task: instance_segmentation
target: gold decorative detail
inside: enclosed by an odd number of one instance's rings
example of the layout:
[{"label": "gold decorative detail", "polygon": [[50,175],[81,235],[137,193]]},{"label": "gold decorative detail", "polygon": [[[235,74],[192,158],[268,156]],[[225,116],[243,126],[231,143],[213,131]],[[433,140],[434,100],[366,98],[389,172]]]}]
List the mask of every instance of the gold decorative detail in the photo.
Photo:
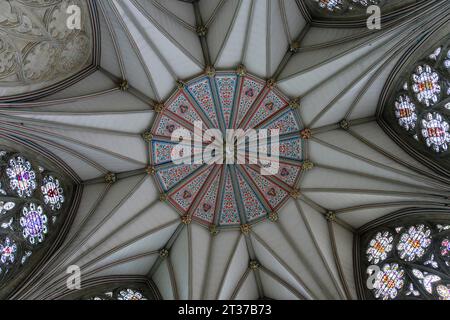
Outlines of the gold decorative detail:
[{"label": "gold decorative detail", "polygon": [[237,74],[242,77],[246,75],[247,74],[247,70],[245,66],[241,64],[242,65],[239,65],[237,70]]},{"label": "gold decorative detail", "polygon": [[163,193],[161,193],[159,198],[161,202],[164,202],[168,200],[168,198],[167,194]]},{"label": "gold decorative detail", "polygon": [[251,229],[251,225],[247,224],[242,225],[240,226],[241,232],[245,235],[249,235],[249,232],[250,234],[252,227]]},{"label": "gold decorative detail", "polygon": [[215,76],[216,72],[216,70],[211,66],[207,66],[205,70],[205,74],[209,77],[211,77],[211,78]]},{"label": "gold decorative detail", "polygon": [[326,214],[326,218],[327,220],[332,222],[336,221],[336,214],[335,212],[330,210],[330,212],[329,210]]},{"label": "gold decorative detail", "polygon": [[297,53],[300,47],[300,43],[299,41],[295,41],[290,44],[289,52],[290,51],[292,53]]},{"label": "gold decorative detail", "polygon": [[300,132],[300,134],[301,138],[305,140],[309,140],[312,136],[312,132],[311,129],[305,129]]},{"label": "gold decorative detail", "polygon": [[252,260],[251,262],[250,260],[249,267],[250,269],[254,271],[254,270],[258,270],[260,267],[260,265],[258,261],[254,260]]},{"label": "gold decorative detail", "polygon": [[273,222],[277,222],[279,219],[278,213],[276,212],[271,212],[269,215],[269,220]]},{"label": "gold decorative detail", "polygon": [[156,170],[154,166],[148,166],[146,169],[146,173],[150,175],[154,175],[156,174]]},{"label": "gold decorative detail", "polygon": [[343,119],[343,120],[339,122],[339,124],[340,128],[344,130],[348,130],[350,127],[350,123],[345,119]]},{"label": "gold decorative detail", "polygon": [[159,252],[160,257],[163,258],[167,258],[169,255],[169,250],[165,249],[161,249]]},{"label": "gold decorative detail", "polygon": [[183,90],[184,89],[186,84],[185,83],[185,82],[181,80],[178,80],[176,81],[177,87],[179,90]]},{"label": "gold decorative detail", "polygon": [[155,105],[153,109],[156,113],[161,113],[163,111],[165,106],[163,105],[165,104],[161,104],[159,103]]},{"label": "gold decorative detail", "polygon": [[113,173],[109,173],[105,175],[104,179],[106,183],[111,184],[115,183],[117,180],[116,174]]},{"label": "gold decorative detail", "polygon": [[207,32],[207,27],[202,25],[203,26],[198,26],[196,30],[196,31],[198,35],[198,36],[202,37],[206,36]]},{"label": "gold decorative detail", "polygon": [[210,225],[209,230],[211,235],[214,236],[218,235],[220,231],[217,227],[216,225]]},{"label": "gold decorative detail", "polygon": [[291,109],[297,109],[301,106],[300,105],[298,97],[297,99],[294,99],[289,102],[289,105]]},{"label": "gold decorative detail", "polygon": [[272,88],[275,86],[276,81],[273,79],[269,79],[268,81],[267,79],[266,86],[271,89]]},{"label": "gold decorative detail", "polygon": [[145,142],[149,143],[152,142],[153,138],[153,135],[150,130],[148,130],[142,133],[142,138],[143,138]]},{"label": "gold decorative detail", "polygon": [[314,167],[314,163],[308,160],[307,160],[302,163],[302,171],[309,171],[313,169]]},{"label": "gold decorative detail", "polygon": [[122,80],[121,84],[120,82],[119,85],[119,89],[122,91],[127,91],[129,88],[129,84],[127,80]]},{"label": "gold decorative detail", "polygon": [[299,199],[301,195],[301,193],[300,189],[295,189],[290,192],[290,196],[295,199]]},{"label": "gold decorative detail", "polygon": [[186,225],[188,225],[192,223],[192,219],[191,216],[187,215],[185,215],[181,217],[181,222]]}]

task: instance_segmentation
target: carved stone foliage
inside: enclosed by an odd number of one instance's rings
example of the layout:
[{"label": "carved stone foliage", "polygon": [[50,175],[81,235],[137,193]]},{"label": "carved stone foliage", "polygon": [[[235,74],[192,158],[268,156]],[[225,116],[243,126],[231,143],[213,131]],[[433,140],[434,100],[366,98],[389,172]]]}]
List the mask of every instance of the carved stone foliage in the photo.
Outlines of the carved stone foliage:
[{"label": "carved stone foliage", "polygon": [[92,62],[92,32],[89,14],[89,8],[86,0],[1,0],[0,5],[0,96],[10,96],[37,90],[47,87],[72,76],[86,67]]}]

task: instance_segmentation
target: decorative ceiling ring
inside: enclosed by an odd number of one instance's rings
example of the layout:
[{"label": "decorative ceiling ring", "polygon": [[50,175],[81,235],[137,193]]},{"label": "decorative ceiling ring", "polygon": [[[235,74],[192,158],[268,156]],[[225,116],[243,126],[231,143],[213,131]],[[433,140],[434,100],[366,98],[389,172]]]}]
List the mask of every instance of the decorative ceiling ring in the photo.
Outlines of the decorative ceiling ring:
[{"label": "decorative ceiling ring", "polygon": [[[0,24],[0,33],[7,35],[0,39],[0,102],[13,102],[34,100],[49,95],[73,85],[95,71],[99,63],[100,52],[97,9],[95,1],[89,0],[60,0],[48,2],[37,1],[31,2],[27,1],[3,2],[1,10],[4,15]],[[74,27],[67,27],[73,20]]]},{"label": "decorative ceiling ring", "polygon": [[400,61],[397,66],[389,77],[381,95],[377,112],[378,122],[385,132],[401,147],[409,154],[421,163],[447,178],[450,177],[450,77],[450,43],[449,28],[445,25],[435,33],[425,38],[415,47],[410,49]]},{"label": "decorative ceiling ring", "polygon": [[0,285],[2,289],[2,298],[8,298],[15,294],[18,288],[25,288],[24,285],[48,262],[52,255],[62,243],[75,216],[81,197],[82,187],[78,184],[67,174],[70,170],[63,170],[68,167],[44,149],[12,137],[3,137],[0,149],[0,205],[1,209],[0,226]]},{"label": "decorative ceiling ring", "polygon": [[354,256],[355,276],[359,298],[366,299],[392,300],[405,299],[450,300],[450,211],[446,209],[423,209],[413,208],[398,211],[378,219],[360,228],[355,239]]},{"label": "decorative ceiling ring", "polygon": [[[263,80],[246,73],[245,68],[241,68],[237,71],[216,71],[210,68],[205,74],[186,82],[179,82],[179,88],[166,103],[155,109],[158,113],[151,130],[145,133],[145,140],[150,143],[151,166],[162,200],[170,203],[182,217],[182,222],[186,224],[194,221],[213,230],[232,228],[247,232],[252,224],[266,220],[278,221],[277,213],[291,196],[296,194],[305,161],[304,154],[304,142],[301,134],[304,130],[298,110],[299,103],[296,99],[291,101],[278,90],[273,82]],[[262,163],[270,157],[262,159],[250,150],[250,144],[257,141],[259,136],[246,136],[250,132],[268,132],[273,129],[278,129],[279,133],[277,146],[279,151],[279,163],[278,170],[272,174]],[[191,138],[200,137],[199,149],[191,142],[184,144],[172,135],[180,130],[186,130]],[[231,131],[242,129],[242,135],[231,144],[227,138]],[[211,151],[215,154],[212,162],[204,161]],[[184,163],[176,164],[173,160],[174,152]],[[208,129],[217,129],[218,136],[211,136]],[[259,157],[254,163],[250,161],[251,156]],[[202,124],[202,128],[195,127],[198,122]],[[199,163],[191,162],[201,158]]]}]

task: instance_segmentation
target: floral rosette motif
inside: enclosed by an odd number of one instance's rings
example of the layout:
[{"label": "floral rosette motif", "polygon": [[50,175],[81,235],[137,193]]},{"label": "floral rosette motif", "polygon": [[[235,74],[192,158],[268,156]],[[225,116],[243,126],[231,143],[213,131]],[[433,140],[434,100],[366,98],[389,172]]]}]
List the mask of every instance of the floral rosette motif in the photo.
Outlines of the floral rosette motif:
[{"label": "floral rosette motif", "polygon": [[440,252],[441,256],[445,259],[450,259],[450,241],[447,237],[446,239],[442,240],[440,247]]},{"label": "floral rosette motif", "polygon": [[20,224],[22,228],[23,236],[26,239],[32,244],[42,243],[48,231],[47,224],[48,220],[46,215],[45,215],[41,206],[32,203],[27,206],[24,206],[22,210],[22,215],[20,219]]},{"label": "floral rosette motif", "polygon": [[426,106],[429,107],[435,104],[439,101],[441,92],[440,78],[437,72],[428,65],[424,64],[425,65],[418,66],[412,76],[413,83],[412,88],[413,91],[416,95],[417,100],[422,103]]},{"label": "floral rosette motif", "polygon": [[377,299],[381,299],[385,300],[394,299],[398,296],[399,291],[403,288],[405,281],[405,271],[396,264],[385,264],[382,269],[376,276],[374,287],[374,294]]},{"label": "floral rosette motif", "polygon": [[392,251],[394,238],[391,233],[386,231],[387,232],[380,232],[376,234],[375,238],[370,241],[369,246],[367,250],[367,260],[372,263],[377,264],[380,262],[385,260],[390,252]]},{"label": "floral rosette motif", "polygon": [[395,102],[395,115],[398,120],[399,125],[408,131],[412,130],[416,127],[417,119],[417,114],[416,107],[409,96],[401,95]]},{"label": "floral rosette motif", "polygon": [[343,1],[341,0],[316,0],[317,3],[320,8],[325,9],[332,12],[342,10],[343,8]]},{"label": "floral rosette motif", "polygon": [[426,250],[430,245],[432,241],[430,236],[431,232],[429,228],[424,225],[420,225],[416,226],[411,226],[406,232],[401,235],[397,248],[398,253],[401,259],[405,260],[410,262],[422,257],[425,254]]},{"label": "floral rosette motif", "polygon": [[448,286],[443,285],[439,285],[438,287],[437,285],[436,291],[438,295],[440,300],[450,300],[450,287]]},{"label": "floral rosette motif", "polygon": [[14,263],[18,247],[14,240],[13,240],[8,237],[6,237],[0,244],[0,260],[2,264],[5,264]]},{"label": "floral rosette motif", "polygon": [[117,299],[120,300],[148,300],[138,291],[130,289],[125,289],[127,290],[121,290],[118,295]]},{"label": "floral rosette motif", "polygon": [[8,164],[8,168],[6,169],[6,173],[9,179],[11,189],[16,192],[18,196],[23,198],[27,197],[31,197],[33,193],[37,186],[36,179],[36,175],[32,168],[31,163],[20,155],[9,160]]},{"label": "floral rosette motif", "polygon": [[422,120],[422,134],[426,142],[427,146],[433,149],[437,153],[448,150],[448,145],[450,142],[450,133],[449,131],[450,127],[448,123],[443,118],[440,114],[436,113],[428,113],[425,119]]},{"label": "floral rosette motif", "polygon": [[52,176],[47,176],[43,178],[43,183],[41,187],[41,191],[43,195],[44,199],[44,203],[49,206],[53,211],[60,210],[64,201],[64,191],[60,184],[60,181],[56,178]]}]

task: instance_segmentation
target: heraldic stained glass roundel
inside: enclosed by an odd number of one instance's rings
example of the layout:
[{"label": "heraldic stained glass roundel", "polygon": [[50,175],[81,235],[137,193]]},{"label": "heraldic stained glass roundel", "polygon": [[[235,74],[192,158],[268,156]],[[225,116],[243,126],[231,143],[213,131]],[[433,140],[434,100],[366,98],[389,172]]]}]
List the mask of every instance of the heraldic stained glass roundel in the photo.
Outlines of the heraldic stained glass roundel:
[{"label": "heraldic stained glass roundel", "polygon": [[[238,72],[217,72],[201,76],[186,83],[180,83],[179,88],[165,104],[161,106],[151,132],[152,140],[151,145],[152,163],[157,183],[163,199],[168,201],[183,216],[207,226],[230,227],[254,223],[268,218],[272,220],[278,219],[277,212],[297,188],[302,171],[303,157],[303,148],[301,136],[302,126],[297,108],[298,104],[290,101],[272,84],[239,70]],[[193,139],[200,136],[200,144],[186,141],[186,134]],[[230,139],[230,129],[234,129],[234,139]],[[183,139],[178,136],[178,132],[184,132]],[[264,131],[267,135],[265,142],[262,138]],[[275,140],[274,130],[279,130]]]}]

